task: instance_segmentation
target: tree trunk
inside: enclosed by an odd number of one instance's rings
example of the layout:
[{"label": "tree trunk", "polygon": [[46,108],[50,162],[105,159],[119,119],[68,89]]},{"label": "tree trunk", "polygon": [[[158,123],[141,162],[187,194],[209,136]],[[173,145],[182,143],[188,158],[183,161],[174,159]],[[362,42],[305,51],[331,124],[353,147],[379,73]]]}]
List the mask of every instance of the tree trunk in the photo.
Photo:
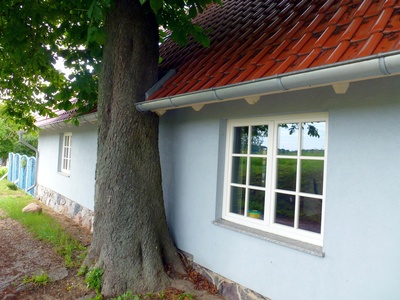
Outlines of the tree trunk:
[{"label": "tree trunk", "polygon": [[131,290],[135,293],[152,292],[164,289],[169,281],[164,268],[165,263],[182,272],[183,267],[169,233],[166,221],[161,182],[161,172],[158,145],[158,117],[152,113],[140,113],[135,109],[134,102],[143,101],[145,92],[157,81],[158,59],[158,26],[154,15],[147,5],[141,6],[138,0],[116,0],[116,4],[106,18],[106,29],[107,41],[104,47],[101,76],[99,85],[98,120],[98,145],[96,175],[95,210],[94,229],[92,243],[85,264],[102,268],[104,272],[103,278],[102,293],[105,297],[115,296]]}]

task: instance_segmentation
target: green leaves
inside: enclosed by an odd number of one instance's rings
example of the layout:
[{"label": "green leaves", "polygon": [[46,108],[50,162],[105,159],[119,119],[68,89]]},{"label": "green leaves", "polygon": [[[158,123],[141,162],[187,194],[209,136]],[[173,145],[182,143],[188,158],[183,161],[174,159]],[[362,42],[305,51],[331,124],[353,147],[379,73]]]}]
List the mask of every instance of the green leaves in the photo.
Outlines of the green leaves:
[{"label": "green leaves", "polygon": [[[97,104],[97,87],[99,67],[106,38],[103,28],[107,13],[112,10],[116,0],[59,0],[33,1],[24,0],[22,1],[0,1],[0,99],[6,104],[8,112],[24,126],[33,126],[34,119],[31,114],[54,115],[52,109],[69,109],[76,106],[79,114],[89,110]],[[144,13],[154,13],[162,31],[161,37],[166,34],[182,46],[186,44],[191,36],[198,42],[207,47],[211,43],[205,30],[191,21],[212,3],[221,3],[221,0],[131,0],[140,2],[145,8]],[[55,67],[55,63],[62,58],[65,62],[65,66],[69,71],[68,77]]]},{"label": "green leaves", "polygon": [[151,10],[156,14],[158,22],[161,28],[160,35],[166,30],[170,32],[170,37],[181,46],[183,46],[188,43],[188,36],[193,36],[196,41],[207,47],[210,45],[210,41],[205,30],[192,21],[198,14],[203,12],[209,5],[214,3],[222,5],[222,0],[138,0],[143,5],[149,2]]},{"label": "green leaves", "polygon": [[[100,61],[102,53],[100,44],[104,43],[105,37],[102,31],[97,27],[89,32],[90,21],[88,14],[98,22],[103,21],[103,12],[90,0],[71,0],[67,1],[47,0],[46,2],[34,1],[20,1],[16,4],[11,1],[1,1],[0,8],[0,97],[7,107],[6,111],[23,126],[32,127],[34,122],[33,113],[38,113],[42,115],[53,115],[52,109],[70,109],[72,105],[70,100],[74,99],[74,105],[81,111],[85,110],[87,106],[92,107],[97,101],[97,66]],[[70,69],[69,79],[59,70],[54,65],[59,58],[64,58],[66,67]],[[99,0],[100,4],[106,7],[110,6],[111,0]],[[87,44],[88,48],[84,47],[88,39],[88,34],[93,41]]]},{"label": "green leaves", "polygon": [[163,0],[150,0],[150,6],[153,11],[157,14],[160,9],[162,8],[163,4]]}]

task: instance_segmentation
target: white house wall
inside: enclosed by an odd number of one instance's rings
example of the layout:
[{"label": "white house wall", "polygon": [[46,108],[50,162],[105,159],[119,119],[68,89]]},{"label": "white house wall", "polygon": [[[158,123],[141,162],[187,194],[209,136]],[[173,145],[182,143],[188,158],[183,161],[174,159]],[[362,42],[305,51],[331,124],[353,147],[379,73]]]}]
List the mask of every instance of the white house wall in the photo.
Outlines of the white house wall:
[{"label": "white house wall", "polygon": [[[262,97],[256,105],[250,105],[242,100],[206,106],[198,113],[190,108],[167,112],[160,120],[160,146],[163,171],[164,192],[169,225],[178,247],[193,256],[195,262],[201,265],[275,300],[301,299],[400,299],[400,235],[398,231],[400,227],[400,186],[399,182],[400,158],[400,135],[399,130],[400,108],[400,78],[396,76],[351,84],[346,94],[337,95],[331,87],[325,87]],[[214,225],[213,221],[221,217],[224,164],[225,128],[226,119],[328,111],[329,117],[326,206],[323,248],[324,258],[312,255]]]},{"label": "white house wall", "polygon": [[[87,123],[77,127],[72,125],[54,130],[53,129],[41,130],[39,136],[39,154],[38,185],[48,188],[88,209],[93,211],[94,207],[95,165],[96,167],[97,143],[97,126]],[[66,176],[58,171],[59,152],[60,144],[60,135],[66,132],[72,132],[72,142],[71,165],[70,175]]]}]

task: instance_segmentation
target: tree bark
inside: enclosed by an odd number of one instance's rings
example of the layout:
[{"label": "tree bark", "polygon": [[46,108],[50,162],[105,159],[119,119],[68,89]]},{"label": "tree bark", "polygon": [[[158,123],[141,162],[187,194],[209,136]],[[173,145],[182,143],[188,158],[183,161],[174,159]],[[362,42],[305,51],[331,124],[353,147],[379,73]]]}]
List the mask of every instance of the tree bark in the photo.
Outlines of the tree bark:
[{"label": "tree bark", "polygon": [[161,171],[158,146],[158,116],[152,113],[140,113],[135,109],[134,102],[143,101],[146,91],[157,81],[158,63],[158,26],[154,15],[147,5],[143,6],[136,0],[116,0],[116,4],[106,17],[105,23],[107,39],[104,50],[99,88],[98,115],[98,150],[97,154],[94,227],[92,243],[85,264],[89,266],[101,267],[104,271],[102,290],[102,294],[107,297],[115,296],[131,290],[135,293],[152,292],[164,289],[170,281],[163,267],[167,264],[183,273],[183,267],[169,233],[166,221],[161,182]]}]

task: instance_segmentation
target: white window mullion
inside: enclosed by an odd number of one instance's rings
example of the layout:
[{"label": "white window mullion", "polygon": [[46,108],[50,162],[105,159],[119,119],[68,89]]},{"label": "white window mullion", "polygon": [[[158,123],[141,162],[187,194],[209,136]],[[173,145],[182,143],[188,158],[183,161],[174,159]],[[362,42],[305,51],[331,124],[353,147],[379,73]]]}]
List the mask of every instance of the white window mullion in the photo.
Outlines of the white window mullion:
[{"label": "white window mullion", "polygon": [[297,162],[296,179],[296,191],[295,204],[294,229],[298,229],[299,224],[300,204],[300,198],[298,194],[300,192],[301,186],[301,158],[300,160],[302,148],[302,135],[303,133],[302,122],[298,122],[299,126],[298,142]]}]

